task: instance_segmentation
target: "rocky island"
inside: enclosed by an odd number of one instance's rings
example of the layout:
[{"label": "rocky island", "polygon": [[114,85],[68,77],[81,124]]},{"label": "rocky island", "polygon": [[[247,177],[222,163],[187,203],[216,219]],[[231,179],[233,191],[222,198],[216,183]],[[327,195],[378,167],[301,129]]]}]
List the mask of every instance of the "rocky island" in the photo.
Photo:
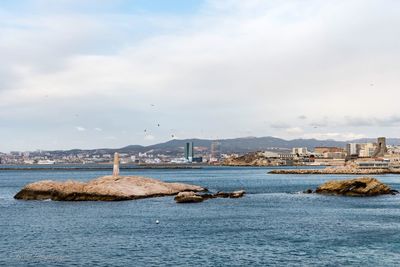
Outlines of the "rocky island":
[{"label": "rocky island", "polygon": [[16,199],[29,200],[46,200],[48,199],[58,201],[114,201],[129,200],[153,197],[175,195],[181,192],[189,191],[194,192],[208,191],[206,189],[199,186],[180,183],[169,183],[150,178],[138,176],[120,176],[119,169],[119,154],[115,153],[114,158],[113,175],[100,177],[87,182],[71,181],[61,182],[48,180],[35,182],[27,185],[13,197]]},{"label": "rocky island", "polygon": [[175,199],[178,203],[187,203],[200,202],[207,199],[214,198],[237,198],[241,197],[246,193],[242,190],[229,193],[223,192],[218,192],[214,194],[197,194],[208,190],[200,186],[181,183],[170,183],[150,178],[138,176],[120,176],[119,169],[119,160],[118,153],[114,154],[114,162],[113,175],[100,177],[87,182],[71,181],[73,180],[63,182],[47,180],[35,182],[27,185],[14,196],[15,199],[26,200],[41,200],[68,201],[117,201],[156,197],[177,195]]},{"label": "rocky island", "polygon": [[197,192],[206,191],[206,189],[199,186],[180,183],[169,183],[160,181],[155,179],[137,176],[105,176],[86,182],[70,181],[62,182],[49,180],[32,183],[27,185],[15,195],[14,199],[31,200],[45,200],[49,199],[57,201],[114,201],[129,200],[153,197],[177,195],[180,192],[190,191]]},{"label": "rocky island", "polygon": [[315,192],[318,194],[334,195],[349,196],[359,196],[363,197],[368,196],[375,196],[389,194],[395,194],[399,192],[392,189],[388,186],[375,178],[369,177],[361,177],[356,179],[344,180],[332,180],[325,183],[318,187]]}]

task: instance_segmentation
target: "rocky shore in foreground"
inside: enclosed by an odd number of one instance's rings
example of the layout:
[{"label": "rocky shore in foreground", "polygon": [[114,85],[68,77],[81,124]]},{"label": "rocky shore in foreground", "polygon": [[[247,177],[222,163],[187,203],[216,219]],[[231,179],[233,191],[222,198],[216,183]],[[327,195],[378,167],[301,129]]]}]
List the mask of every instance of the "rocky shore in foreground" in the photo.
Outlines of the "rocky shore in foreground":
[{"label": "rocky shore in foreground", "polygon": [[385,174],[400,174],[400,170],[398,169],[370,169],[352,168],[340,167],[335,167],[337,168],[314,169],[279,169],[268,172],[270,174],[300,174],[298,175],[305,174],[321,174],[319,175],[328,174],[335,174],[362,175]]},{"label": "rocky shore in foreground", "polygon": [[175,195],[181,192],[189,191],[198,192],[207,191],[207,189],[199,186],[180,183],[169,183],[160,181],[155,179],[138,176],[105,176],[87,182],[69,181],[63,182],[46,180],[33,183],[27,185],[13,197],[16,199],[29,200],[45,200],[49,199],[57,201],[115,201],[139,199],[144,198]]}]

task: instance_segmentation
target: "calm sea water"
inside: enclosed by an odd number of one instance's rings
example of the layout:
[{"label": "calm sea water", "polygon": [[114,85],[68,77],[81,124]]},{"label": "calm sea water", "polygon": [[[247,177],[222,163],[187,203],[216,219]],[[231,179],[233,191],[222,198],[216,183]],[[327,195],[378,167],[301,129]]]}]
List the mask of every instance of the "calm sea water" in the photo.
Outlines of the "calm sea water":
[{"label": "calm sea water", "polygon": [[[167,181],[191,183],[206,187],[213,191],[245,189],[248,193],[243,199],[213,199],[199,204],[176,204],[171,197],[167,197],[121,202],[79,202],[17,201],[12,197],[24,184],[44,179],[64,180],[69,178],[85,181],[108,173],[104,171],[0,171],[0,266],[244,266],[400,266],[400,196],[384,196],[369,198],[332,197],[297,193],[308,188],[313,188],[329,179],[342,179],[349,176],[319,176],[270,175],[267,168],[206,168],[189,170],[133,170],[121,171],[125,175],[143,175]],[[395,175],[384,175],[377,178],[396,189],[400,189],[400,177]]]}]

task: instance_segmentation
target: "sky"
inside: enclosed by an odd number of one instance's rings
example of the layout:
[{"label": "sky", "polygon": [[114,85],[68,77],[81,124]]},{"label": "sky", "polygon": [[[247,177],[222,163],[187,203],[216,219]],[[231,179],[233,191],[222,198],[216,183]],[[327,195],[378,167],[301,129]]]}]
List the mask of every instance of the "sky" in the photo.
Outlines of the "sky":
[{"label": "sky", "polygon": [[400,95],[400,0],[288,0],[284,1],[272,0],[130,0],[1,0],[0,6],[0,151],[48,149],[97,148],[115,148],[133,144],[147,145],[167,141],[173,138],[199,138],[216,139],[252,136],[273,136],[287,139],[304,138],[347,140],[376,136],[400,137],[400,111],[398,107]]}]

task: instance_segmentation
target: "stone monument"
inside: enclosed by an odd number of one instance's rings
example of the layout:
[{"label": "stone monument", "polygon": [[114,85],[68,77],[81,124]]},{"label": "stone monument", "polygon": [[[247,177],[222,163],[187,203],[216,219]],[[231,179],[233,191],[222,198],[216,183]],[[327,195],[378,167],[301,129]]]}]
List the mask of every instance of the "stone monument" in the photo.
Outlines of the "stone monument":
[{"label": "stone monument", "polygon": [[119,154],[116,152],[114,155],[114,160],[113,171],[113,175],[114,177],[119,176]]}]

